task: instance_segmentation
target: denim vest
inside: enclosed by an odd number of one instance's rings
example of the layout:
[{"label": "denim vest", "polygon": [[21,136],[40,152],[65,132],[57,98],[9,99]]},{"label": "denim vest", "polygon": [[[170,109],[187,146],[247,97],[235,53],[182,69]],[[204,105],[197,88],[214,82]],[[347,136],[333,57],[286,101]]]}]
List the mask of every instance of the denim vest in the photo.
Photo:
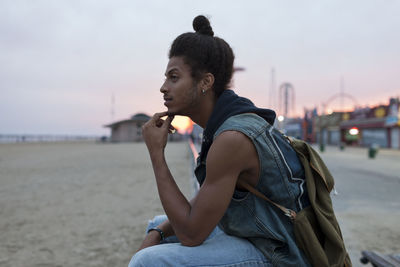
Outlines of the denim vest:
[{"label": "denim vest", "polygon": [[[257,151],[260,164],[260,177],[256,189],[264,194],[273,201],[297,212],[309,204],[303,168],[296,154],[287,141],[282,138],[280,133],[262,118],[251,112],[233,116],[223,123],[214,134],[214,139],[224,131],[238,131],[246,135],[253,143]],[[229,206],[219,224],[220,228],[227,234],[245,238],[258,248],[274,266],[309,266],[304,254],[299,249],[296,244],[291,220],[283,214],[283,212],[264,200],[259,198],[248,192],[235,191]],[[205,160],[199,160],[195,173],[198,180],[203,181],[206,174]]]}]

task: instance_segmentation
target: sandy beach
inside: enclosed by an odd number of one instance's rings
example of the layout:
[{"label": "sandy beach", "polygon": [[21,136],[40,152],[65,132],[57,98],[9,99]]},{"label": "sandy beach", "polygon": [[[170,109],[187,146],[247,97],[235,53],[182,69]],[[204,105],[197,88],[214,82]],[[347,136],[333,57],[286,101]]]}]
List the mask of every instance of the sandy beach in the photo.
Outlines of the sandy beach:
[{"label": "sandy beach", "polygon": [[[148,219],[163,212],[158,196],[150,160],[145,145],[141,143],[107,144],[94,143],[21,143],[17,144],[0,144],[0,267],[53,266],[126,266],[141,242]],[[372,249],[387,253],[400,251],[400,232],[398,226],[400,200],[397,193],[400,188],[399,166],[400,152],[380,152],[378,160],[366,161],[365,150],[348,150],[347,154],[340,154],[336,148],[331,148],[323,157],[331,168],[336,179],[339,195],[333,198],[337,214],[354,266],[362,266],[359,262],[361,249]],[[184,194],[190,199],[192,192],[192,185],[190,180],[191,160],[188,143],[169,143],[166,148],[167,160],[172,172]],[[374,177],[383,177],[378,181],[381,188],[373,189],[373,196],[363,189],[357,190],[362,184],[356,179],[364,179],[372,170],[379,171]],[[365,174],[355,172],[350,176],[344,166],[347,161],[353,162],[355,170],[364,169]],[[364,180],[374,187],[374,181]]]},{"label": "sandy beach", "polygon": [[[143,143],[117,144],[71,143],[39,143],[35,144],[0,144],[0,266],[20,267],[35,266],[127,266],[131,257],[140,244],[148,219],[163,212],[157,195],[156,186],[147,150]],[[191,193],[189,179],[190,161],[187,143],[169,143],[166,151],[171,170],[185,195],[189,197]]]}]

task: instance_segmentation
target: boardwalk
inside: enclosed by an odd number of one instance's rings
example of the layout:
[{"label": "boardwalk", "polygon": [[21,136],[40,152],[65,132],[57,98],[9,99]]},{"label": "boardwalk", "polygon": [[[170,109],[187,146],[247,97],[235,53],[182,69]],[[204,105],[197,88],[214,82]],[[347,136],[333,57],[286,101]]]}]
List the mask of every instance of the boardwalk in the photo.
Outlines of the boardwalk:
[{"label": "boardwalk", "polygon": [[338,195],[332,197],[338,219],[341,225],[346,244],[353,262],[354,266],[364,266],[358,261],[361,255],[360,250],[373,250],[385,253],[400,253],[400,229],[399,225],[400,217],[400,150],[380,150],[375,160],[367,158],[367,149],[363,148],[348,148],[341,152],[337,147],[328,147],[326,151],[321,154],[332,173],[335,179]]}]

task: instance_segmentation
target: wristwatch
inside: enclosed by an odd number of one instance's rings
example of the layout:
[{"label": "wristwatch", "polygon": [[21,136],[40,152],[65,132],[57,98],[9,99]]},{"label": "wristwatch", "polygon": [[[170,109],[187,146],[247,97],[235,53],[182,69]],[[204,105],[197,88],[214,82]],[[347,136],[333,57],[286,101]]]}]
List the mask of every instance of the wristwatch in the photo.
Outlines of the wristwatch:
[{"label": "wristwatch", "polygon": [[161,240],[162,242],[165,238],[165,236],[163,231],[157,227],[153,228],[151,228],[146,232],[148,233],[152,231],[156,231],[160,234]]}]

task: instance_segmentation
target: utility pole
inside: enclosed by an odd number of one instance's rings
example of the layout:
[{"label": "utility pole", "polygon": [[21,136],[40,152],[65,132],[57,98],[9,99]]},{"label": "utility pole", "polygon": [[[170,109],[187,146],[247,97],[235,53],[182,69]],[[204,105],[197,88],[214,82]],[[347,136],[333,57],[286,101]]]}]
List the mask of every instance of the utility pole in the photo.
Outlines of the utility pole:
[{"label": "utility pole", "polygon": [[115,98],[114,93],[112,93],[111,98],[111,113],[110,111],[111,118],[111,122],[115,121],[114,120],[115,110]]},{"label": "utility pole", "polygon": [[294,87],[289,83],[284,83],[280,86],[279,91],[279,111],[286,118],[290,115],[294,115],[295,107],[295,96]]},{"label": "utility pole", "polygon": [[343,76],[341,76],[340,85],[340,108],[342,112],[344,109],[344,80]]},{"label": "utility pole", "polygon": [[275,86],[276,88],[275,79],[275,70],[272,66],[271,71],[271,81],[269,95],[269,108],[273,110],[275,109]]}]

